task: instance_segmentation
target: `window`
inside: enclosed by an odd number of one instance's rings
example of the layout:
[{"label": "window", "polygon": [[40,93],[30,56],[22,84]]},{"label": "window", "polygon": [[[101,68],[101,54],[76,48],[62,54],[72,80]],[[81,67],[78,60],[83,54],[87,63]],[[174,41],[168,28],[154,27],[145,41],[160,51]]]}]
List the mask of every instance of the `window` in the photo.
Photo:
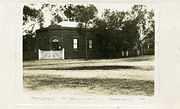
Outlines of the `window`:
[{"label": "window", "polygon": [[89,48],[92,48],[92,40],[89,40]]},{"label": "window", "polygon": [[76,49],[77,49],[78,45],[78,39],[73,39],[73,48]]}]

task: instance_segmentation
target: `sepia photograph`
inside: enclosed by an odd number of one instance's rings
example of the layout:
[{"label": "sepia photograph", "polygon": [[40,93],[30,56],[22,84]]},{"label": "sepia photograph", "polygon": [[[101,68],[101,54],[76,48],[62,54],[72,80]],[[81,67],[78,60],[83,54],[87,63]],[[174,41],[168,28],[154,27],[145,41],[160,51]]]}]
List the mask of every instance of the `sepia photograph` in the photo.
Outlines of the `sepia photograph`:
[{"label": "sepia photograph", "polygon": [[66,3],[54,4],[48,3],[42,4],[39,3],[35,4],[24,4],[23,7],[22,41],[23,49],[22,47],[23,57],[23,89],[25,93],[35,94],[48,93],[46,94],[55,93],[61,95],[89,95],[102,96],[100,95],[109,96],[147,96],[149,97],[154,96],[155,89],[154,88],[155,80],[154,82],[155,60],[155,15],[153,6],[141,4],[132,4],[110,3],[112,4],[94,3],[90,4],[86,3],[82,4],[78,3],[70,4]]}]

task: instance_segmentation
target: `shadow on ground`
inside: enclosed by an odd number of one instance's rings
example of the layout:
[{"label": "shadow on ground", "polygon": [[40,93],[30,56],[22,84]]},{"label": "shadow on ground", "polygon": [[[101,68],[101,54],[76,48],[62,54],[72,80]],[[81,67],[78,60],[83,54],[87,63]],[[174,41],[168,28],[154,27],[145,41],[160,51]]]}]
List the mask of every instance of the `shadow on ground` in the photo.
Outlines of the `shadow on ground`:
[{"label": "shadow on ground", "polygon": [[24,69],[31,70],[106,70],[121,69],[131,69],[142,70],[149,71],[153,70],[153,67],[144,68],[142,67],[132,66],[118,65],[106,65],[108,66],[104,65],[102,66],[82,66],[68,67],[60,67],[62,66],[56,67],[38,67],[38,68],[36,67],[32,68],[34,67],[26,68]]},{"label": "shadow on ground", "polygon": [[41,75],[37,76],[30,75],[32,76],[24,76],[24,87],[33,90],[41,90],[45,88],[55,89],[68,88],[77,89],[85,88],[90,92],[96,94],[96,93],[110,95],[144,95],[149,96],[153,95],[154,91],[154,82],[152,81],[139,80],[123,79],[111,79],[105,78],[107,79],[87,78],[89,79],[81,78],[63,78],[59,76],[55,76]]},{"label": "shadow on ground", "polygon": [[[45,63],[37,64],[31,64],[23,65],[23,67],[31,67],[42,66],[46,66],[57,65],[61,66],[59,65],[67,65],[80,64],[86,64],[87,63],[88,64],[99,63],[101,62],[94,62],[85,61],[81,62],[61,62],[55,63],[51,63],[43,64]],[[62,61],[61,59],[60,61]],[[52,60],[51,59],[51,61],[52,61]],[[34,60],[34,62],[35,62],[35,61]]]},{"label": "shadow on ground", "polygon": [[153,57],[148,57],[150,58],[134,58],[130,59],[132,58],[124,59],[124,61],[129,62],[135,62],[139,61],[137,62],[144,61],[148,61],[153,60]]}]

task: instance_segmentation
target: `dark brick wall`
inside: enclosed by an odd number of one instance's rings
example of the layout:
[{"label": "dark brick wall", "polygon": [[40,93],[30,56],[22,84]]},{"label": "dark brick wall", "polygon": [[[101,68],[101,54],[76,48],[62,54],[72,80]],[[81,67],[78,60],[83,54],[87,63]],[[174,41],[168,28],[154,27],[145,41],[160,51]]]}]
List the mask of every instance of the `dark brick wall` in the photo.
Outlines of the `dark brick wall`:
[{"label": "dark brick wall", "polygon": [[[36,32],[37,40],[37,48],[41,49],[42,50],[51,50],[51,39],[54,38],[58,39],[59,40],[59,44],[64,48],[65,52],[65,59],[83,58],[85,58],[85,46],[86,48],[85,41],[85,37],[82,35],[80,35],[77,29],[71,29],[73,28],[67,29],[67,28],[65,29],[61,28],[59,29],[47,29],[41,30]],[[93,42],[93,48],[89,49],[88,47],[88,58],[95,58],[97,57],[97,53],[94,44],[95,46],[94,36],[89,32],[88,31],[87,37],[88,41],[90,38]],[[76,49],[73,48],[73,39],[78,39],[78,48]]]}]

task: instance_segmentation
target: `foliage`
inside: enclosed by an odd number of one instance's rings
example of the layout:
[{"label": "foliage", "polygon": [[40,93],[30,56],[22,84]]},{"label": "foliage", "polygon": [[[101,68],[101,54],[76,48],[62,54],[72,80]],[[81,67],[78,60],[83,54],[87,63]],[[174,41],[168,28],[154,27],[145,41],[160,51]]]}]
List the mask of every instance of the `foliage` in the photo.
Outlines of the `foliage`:
[{"label": "foliage", "polygon": [[67,5],[65,5],[64,8],[64,13],[67,18],[71,21],[73,21],[73,20],[80,23],[80,26],[84,26],[84,28],[87,28],[88,24],[92,23],[92,19],[93,19],[95,18],[98,11],[97,10],[95,6],[90,4],[91,5],[86,6],[82,5],[75,5],[75,6],[71,4]]},{"label": "foliage", "polygon": [[27,34],[33,34],[36,23],[37,25],[38,23],[41,28],[44,20],[43,19],[43,14],[40,9],[31,8],[31,7],[25,5],[23,8],[23,23],[24,29],[23,27],[23,32]]},{"label": "foliage", "polygon": [[134,5],[131,10],[126,12],[122,11],[111,11],[107,9],[105,11],[102,17],[103,18],[97,18],[94,20],[94,24],[93,29],[94,27],[94,33],[99,43],[98,44],[98,52],[99,50],[103,57],[115,57],[116,55],[120,55],[121,51],[123,50],[125,51],[129,49],[131,50],[136,48],[141,50],[143,47],[143,41],[145,41],[145,39],[149,41],[154,41],[154,14],[152,10],[148,11],[144,5]]},{"label": "foliage", "polygon": [[23,24],[26,24],[28,21],[30,16],[30,19],[34,19],[39,15],[39,11],[35,9],[31,9],[31,8],[25,5],[23,9]]},{"label": "foliage", "polygon": [[128,45],[127,43],[128,43],[126,39],[127,39],[122,31],[123,27],[124,27],[124,23],[126,12],[122,12],[106,10],[105,11],[101,19],[100,18],[96,18],[94,21],[94,27],[93,25],[94,31],[95,36],[96,34],[96,39],[98,42],[97,47],[97,51],[99,51],[101,55],[101,57],[110,58],[114,57],[118,57],[118,56],[122,49],[127,49]]},{"label": "foliage", "polygon": [[[148,11],[146,6],[144,5],[134,5],[132,8],[131,13],[131,17],[135,19],[132,19],[136,22],[138,33],[137,42],[136,40],[137,47],[141,50],[141,54],[143,54],[143,47],[146,42],[147,41],[151,41],[147,43],[152,43],[154,47],[154,33],[155,29],[154,24],[154,14],[153,10]],[[149,40],[146,40],[147,39]]]},{"label": "foliage", "polygon": [[51,25],[57,24],[62,21],[61,12],[61,7],[55,6],[57,5],[49,4],[42,4],[40,8],[39,6],[39,9],[34,8],[33,5],[28,5],[30,6],[24,5],[23,10],[23,27],[24,25],[23,32],[26,34],[34,34],[35,30],[40,29],[38,28],[42,28],[44,27],[45,19],[45,12],[49,11],[51,16],[52,16],[51,21]]}]

